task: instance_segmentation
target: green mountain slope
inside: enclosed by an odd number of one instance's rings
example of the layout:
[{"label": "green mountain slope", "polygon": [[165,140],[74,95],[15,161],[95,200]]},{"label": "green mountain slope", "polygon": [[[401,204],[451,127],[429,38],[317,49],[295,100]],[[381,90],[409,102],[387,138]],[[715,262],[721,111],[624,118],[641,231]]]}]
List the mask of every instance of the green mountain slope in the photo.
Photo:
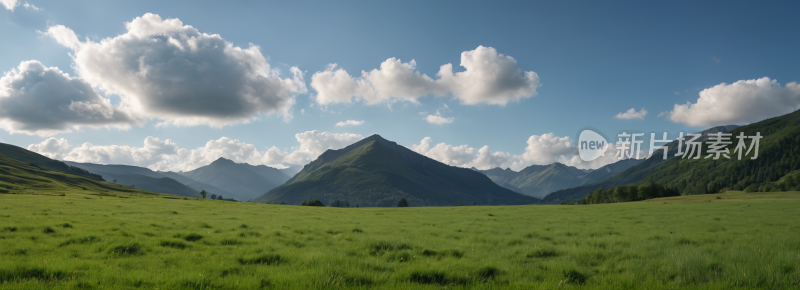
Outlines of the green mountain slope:
[{"label": "green mountain slope", "polygon": [[508,169],[495,168],[488,170],[481,170],[473,169],[486,175],[496,183],[504,187],[521,193],[539,198],[543,197],[550,193],[558,190],[580,186],[584,184],[593,183],[607,178],[615,174],[619,173],[639,162],[639,160],[622,160],[591,171],[587,171],[579,169],[559,163],[554,163],[550,165],[534,165],[527,167],[519,172]]},{"label": "green mountain slope", "polygon": [[483,204],[527,204],[537,202],[538,199],[522,195],[501,187],[482,174],[468,169],[450,166],[421,155],[395,143],[388,141],[377,135],[373,135],[343,149],[327,151],[284,184],[268,192],[254,201],[259,202],[299,204],[304,200],[318,199],[328,204],[335,200],[347,201],[350,205],[371,206],[395,206],[400,198],[405,198],[411,206],[435,206]]},{"label": "green mountain slope", "polygon": [[[786,164],[780,161],[781,158],[794,159],[792,150],[777,149],[770,145],[783,142],[788,146],[798,148],[798,140],[792,141],[790,137],[798,136],[799,128],[800,110],[789,114],[740,127],[732,125],[715,127],[699,132],[704,136],[700,140],[705,141],[711,133],[728,132],[735,136],[744,131],[748,137],[759,131],[763,137],[760,143],[759,156],[757,160],[736,160],[736,155],[731,159],[723,159],[717,160],[705,159],[707,143],[703,142],[703,156],[699,160],[674,157],[678,149],[678,141],[667,144],[668,160],[662,159],[664,149],[657,150],[652,158],[646,159],[625,171],[612,177],[597,183],[555,192],[543,199],[543,203],[558,203],[563,200],[572,200],[579,199],[599,188],[607,189],[621,185],[642,185],[652,182],[678,190],[683,195],[711,193],[737,188],[735,184],[741,181],[747,186],[754,183],[763,183],[767,179],[758,176],[759,169],[772,172],[771,176],[776,180],[787,173],[789,168],[799,169],[796,165]],[[731,137],[732,144],[728,147],[731,152],[738,141],[735,137]],[[772,164],[765,163],[769,157],[769,163],[783,164],[781,169],[775,169]],[[683,152],[687,148],[684,143]]]},{"label": "green mountain slope", "polygon": [[125,165],[105,165],[64,161],[68,165],[84,169],[95,174],[102,176],[105,180],[112,181],[116,180],[116,183],[127,186],[134,186],[144,190],[167,194],[189,197],[201,198],[199,192],[171,178],[166,177],[158,173],[147,168]]},{"label": "green mountain slope", "polygon": [[40,194],[47,195],[53,195],[68,194],[78,192],[85,194],[126,196],[133,195],[160,196],[157,193],[115,184],[89,177],[70,174],[57,170],[46,169],[38,166],[16,160],[0,154],[0,193]]},{"label": "green mountain slope", "polygon": [[198,192],[206,190],[209,196],[213,194],[216,195],[221,195],[226,198],[235,196],[235,194],[229,192],[221,189],[209,184],[194,180],[184,176],[179,173],[168,171],[158,171],[158,173],[166,177],[172,178],[181,183],[193,189]]},{"label": "green mountain slope", "polygon": [[[191,179],[215,186],[228,192],[232,195],[229,197],[244,201],[251,200],[280,185],[290,178],[278,170],[273,168],[274,171],[259,167],[246,164],[240,164],[224,158],[220,158],[210,164],[188,172],[182,172],[180,174]],[[267,177],[271,172],[279,174],[277,176]]]},{"label": "green mountain slope", "polygon": [[28,164],[34,164],[39,167],[44,169],[57,170],[67,173],[99,180],[103,180],[101,176],[89,172],[83,169],[67,165],[63,162],[51,159],[47,157],[20,147],[4,143],[0,143],[0,154],[2,154],[9,158]]}]

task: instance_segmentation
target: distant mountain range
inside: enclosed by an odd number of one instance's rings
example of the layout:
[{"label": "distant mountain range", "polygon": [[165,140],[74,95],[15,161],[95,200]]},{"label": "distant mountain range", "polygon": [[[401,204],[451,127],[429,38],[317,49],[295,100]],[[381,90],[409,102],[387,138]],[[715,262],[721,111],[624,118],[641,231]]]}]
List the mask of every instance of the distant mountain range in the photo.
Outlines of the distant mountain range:
[{"label": "distant mountain range", "polygon": [[543,198],[550,193],[558,190],[575,187],[603,180],[628,168],[634,165],[640,161],[635,159],[626,159],[602,167],[596,170],[584,170],[558,163],[554,163],[549,165],[533,165],[525,168],[518,172],[508,169],[495,168],[487,170],[472,169],[486,175],[496,183],[504,187],[523,194],[539,198]]},{"label": "distant mountain range", "polygon": [[[294,204],[317,199],[329,204],[337,200],[353,206],[395,206],[402,197],[412,206],[486,205],[548,203],[579,199],[599,188],[609,188],[621,185],[641,185],[656,183],[686,195],[722,192],[729,190],[774,190],[796,187],[796,180],[787,176],[800,176],[800,111],[741,127],[731,125],[715,127],[701,132],[703,142],[713,133],[721,132],[736,135],[743,131],[748,137],[761,132],[759,158],[752,161],[749,156],[739,161],[733,153],[730,159],[705,159],[686,159],[674,157],[679,143],[675,140],[656,152],[652,158],[641,160],[623,160],[591,171],[583,170],[557,163],[530,166],[518,172],[507,169],[476,170],[450,166],[424,156],[377,135],[370,136],[340,150],[328,150],[296,173],[300,166],[283,169],[239,163],[223,158],[189,172],[157,172],[146,168],[123,165],[104,165],[57,161],[13,145],[0,143],[0,191],[58,188],[65,190],[83,189],[140,192],[150,191],[198,198],[201,191],[243,201]],[[738,140],[733,137],[728,148],[732,151]],[[670,158],[664,161],[661,157],[665,148]],[[40,176],[51,181],[43,182],[31,176]],[[118,185],[104,181],[116,181]]]},{"label": "distant mountain range", "polygon": [[3,154],[7,157],[24,163],[31,164],[44,169],[57,170],[66,173],[90,178],[100,180],[104,179],[99,175],[91,173],[83,169],[71,166],[62,161],[54,160],[39,154],[20,147],[4,143],[0,143],[0,154]]},{"label": "distant mountain range", "polygon": [[[678,147],[678,141],[674,141],[667,144],[668,156],[669,160],[663,160],[663,149],[656,150],[652,157],[645,159],[620,173],[598,182],[583,185],[578,187],[566,189],[554,192],[543,199],[542,203],[559,203],[564,200],[574,200],[579,199],[599,188],[607,189],[621,185],[636,184],[641,181],[652,175],[663,177],[664,176],[673,176],[675,175],[662,171],[665,167],[660,166],[664,163],[672,164],[672,161],[679,162],[682,158],[675,159],[674,155],[677,151]],[[720,132],[725,133],[729,132],[733,133],[738,132],[740,127],[735,125],[715,127],[699,132],[703,136],[697,141],[706,141],[709,134]],[[685,188],[679,191],[685,194],[697,194],[692,191],[684,192]],[[683,160],[697,164],[706,164],[693,160]],[[708,169],[698,169],[694,169],[700,171]],[[669,185],[662,182],[661,185]],[[734,142],[737,138],[732,138]]]},{"label": "distant mountain range", "polygon": [[188,172],[153,171],[147,168],[124,165],[103,165],[87,163],[65,162],[67,164],[101,176],[108,181],[116,180],[118,184],[132,185],[145,190],[169,194],[191,197],[200,197],[200,191],[205,190],[208,196],[213,194],[242,201],[246,201],[255,198],[287,181],[290,177],[283,172],[291,169],[278,169],[262,165],[255,166],[244,163],[237,163],[224,158],[220,158],[210,164]]},{"label": "distant mountain range", "polygon": [[205,183],[221,189],[227,192],[226,198],[234,198],[241,201],[247,201],[253,199],[262,195],[270,190],[279,186],[291,178],[279,169],[274,168],[262,165],[256,166],[244,163],[236,163],[230,159],[220,158],[210,164],[188,172],[184,172],[176,173],[192,180]]},{"label": "distant mountain range", "polygon": [[87,172],[83,169],[77,168],[16,146],[0,143],[0,194],[19,193],[53,195],[71,194],[75,192],[88,193],[99,195],[114,193],[123,196],[131,194],[158,195],[158,193],[150,192],[137,188],[115,184],[105,181],[98,175]]},{"label": "distant mountain range", "polygon": [[496,184],[483,174],[464,168],[450,166],[424,156],[377,135],[373,135],[340,150],[328,150],[283,185],[271,190],[253,201],[259,202],[297,204],[305,200],[320,200],[327,204],[336,200],[345,201],[351,205],[370,206],[395,206],[401,198],[405,198],[410,206],[437,206],[470,205],[474,202],[481,205],[518,204],[526,204],[537,203],[539,199],[517,193]]},{"label": "distant mountain range", "polygon": [[178,181],[146,168],[134,166],[122,165],[103,165],[88,163],[81,163],[64,161],[66,164],[86,170],[90,172],[101,176],[107,181],[127,186],[134,186],[143,190],[188,197],[193,197],[197,198],[201,197],[198,191]]}]

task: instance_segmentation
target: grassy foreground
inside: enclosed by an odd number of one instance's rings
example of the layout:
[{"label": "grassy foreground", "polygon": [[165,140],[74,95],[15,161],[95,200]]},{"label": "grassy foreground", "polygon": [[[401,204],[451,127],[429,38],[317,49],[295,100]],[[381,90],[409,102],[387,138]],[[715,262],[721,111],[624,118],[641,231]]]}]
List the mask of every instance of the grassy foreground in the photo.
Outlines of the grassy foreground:
[{"label": "grassy foreground", "polygon": [[618,204],[560,206],[481,206],[425,208],[326,208],[272,205],[146,196],[100,196],[77,193],[55,196],[20,194],[0,194],[0,289],[256,289],[361,288],[394,289],[445,288],[596,289],[797,289],[800,277],[800,193],[736,193],[673,198]]}]

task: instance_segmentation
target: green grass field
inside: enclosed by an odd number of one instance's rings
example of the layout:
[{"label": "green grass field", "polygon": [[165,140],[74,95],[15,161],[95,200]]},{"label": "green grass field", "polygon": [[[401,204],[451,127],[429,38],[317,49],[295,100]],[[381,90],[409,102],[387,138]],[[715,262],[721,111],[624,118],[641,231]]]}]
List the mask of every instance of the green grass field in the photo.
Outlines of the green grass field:
[{"label": "green grass field", "polygon": [[0,289],[305,289],[314,288],[437,289],[441,288],[596,289],[798,289],[800,277],[800,193],[735,193],[672,198],[617,204],[560,206],[486,206],[409,208],[327,208],[254,204],[142,195],[100,196],[77,191],[58,195],[0,194]]}]

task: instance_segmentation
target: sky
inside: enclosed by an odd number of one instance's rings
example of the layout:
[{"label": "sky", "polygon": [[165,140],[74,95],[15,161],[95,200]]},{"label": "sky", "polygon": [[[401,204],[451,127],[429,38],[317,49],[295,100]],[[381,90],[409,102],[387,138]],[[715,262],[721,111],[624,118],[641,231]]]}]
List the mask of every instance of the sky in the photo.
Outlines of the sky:
[{"label": "sky", "polygon": [[235,161],[279,167],[310,162],[327,149],[339,149],[373,133],[449,165],[484,169],[499,167],[519,170],[529,165],[559,162],[582,168],[596,168],[617,160],[605,157],[588,163],[577,157],[576,140],[585,127],[600,131],[613,143],[620,132],[669,132],[670,138],[720,125],[743,125],[800,109],[800,65],[797,2],[672,1],[659,3],[636,1],[484,1],[294,1],[287,3],[260,1],[80,1],[0,0],[0,34],[4,38],[0,46],[0,142],[12,144],[61,160],[142,166],[157,170],[192,170],[223,156]]}]

